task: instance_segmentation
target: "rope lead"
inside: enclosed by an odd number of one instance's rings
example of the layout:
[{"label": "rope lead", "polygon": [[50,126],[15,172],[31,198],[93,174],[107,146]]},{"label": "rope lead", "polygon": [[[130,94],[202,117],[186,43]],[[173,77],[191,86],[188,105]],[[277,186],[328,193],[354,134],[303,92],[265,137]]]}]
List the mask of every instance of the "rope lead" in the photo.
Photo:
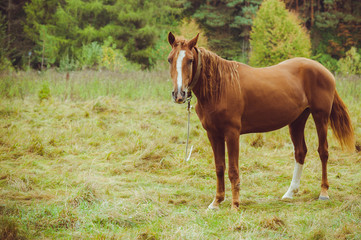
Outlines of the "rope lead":
[{"label": "rope lead", "polygon": [[187,140],[186,145],[185,160],[186,162],[189,161],[192,151],[193,147],[193,145],[192,145],[188,156],[188,152],[189,137],[190,133],[190,119],[191,107],[190,103],[191,99],[191,94],[190,96],[187,100],[188,104],[187,108],[188,114],[187,132]]}]

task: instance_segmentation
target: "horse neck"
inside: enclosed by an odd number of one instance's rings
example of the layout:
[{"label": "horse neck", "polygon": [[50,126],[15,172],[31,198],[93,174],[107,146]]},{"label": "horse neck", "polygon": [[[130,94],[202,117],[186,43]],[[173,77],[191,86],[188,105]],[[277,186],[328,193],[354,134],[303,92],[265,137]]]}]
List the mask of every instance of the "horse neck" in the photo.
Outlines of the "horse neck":
[{"label": "horse neck", "polygon": [[225,83],[225,79],[220,78],[221,73],[227,63],[227,61],[221,58],[217,55],[203,48],[200,48],[201,54],[202,67],[198,82],[193,89],[193,91],[199,102],[206,102],[211,103],[218,100],[221,96]]}]

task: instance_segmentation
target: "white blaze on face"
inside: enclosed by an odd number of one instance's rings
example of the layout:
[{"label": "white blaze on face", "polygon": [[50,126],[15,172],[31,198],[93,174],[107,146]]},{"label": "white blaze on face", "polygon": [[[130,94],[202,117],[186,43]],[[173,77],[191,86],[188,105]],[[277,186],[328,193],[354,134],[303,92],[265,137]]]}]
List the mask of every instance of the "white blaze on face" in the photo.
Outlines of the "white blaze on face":
[{"label": "white blaze on face", "polygon": [[177,60],[176,64],[177,76],[177,80],[178,92],[180,93],[181,91],[183,79],[182,78],[182,65],[183,59],[185,56],[185,50],[180,50]]}]

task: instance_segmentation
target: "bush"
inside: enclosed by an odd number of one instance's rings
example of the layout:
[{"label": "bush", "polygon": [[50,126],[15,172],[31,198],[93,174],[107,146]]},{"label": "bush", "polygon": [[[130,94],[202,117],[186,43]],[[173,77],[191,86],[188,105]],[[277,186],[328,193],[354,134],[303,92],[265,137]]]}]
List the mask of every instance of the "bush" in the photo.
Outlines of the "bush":
[{"label": "bush", "polygon": [[77,53],[75,57],[71,57],[67,54],[64,55],[60,61],[59,70],[62,71],[72,71],[82,69],[97,69],[95,70],[104,69],[115,71],[137,70],[141,68],[138,64],[130,63],[125,57],[122,53],[117,47],[113,38],[109,36],[102,45],[97,42],[93,42],[89,44],[84,45]]},{"label": "bush", "polygon": [[351,47],[351,49],[350,50],[346,52],[346,56],[338,61],[339,72],[342,74],[347,75],[356,75],[361,74],[361,56],[357,51],[356,47]]},{"label": "bush", "polygon": [[79,52],[78,57],[81,68],[93,68],[93,67],[97,68],[100,62],[100,57],[102,53],[102,48],[100,44],[96,42],[91,42],[93,43],[87,44],[82,46],[80,53]]},{"label": "bush", "polygon": [[276,64],[284,60],[294,57],[311,57],[311,46],[309,34],[301,26],[301,24],[296,15],[287,11],[284,3],[278,0],[267,0],[262,3],[254,21],[250,37],[251,50],[250,57],[250,64],[254,66],[260,67],[272,65]]},{"label": "bush", "polygon": [[108,39],[104,41],[104,43],[101,48],[102,48],[102,52],[101,57],[100,64],[103,68],[114,71],[123,71],[121,72],[132,70],[138,70],[140,69],[140,65],[128,61],[120,50],[116,48],[116,45],[112,37],[108,37]]},{"label": "bush", "polygon": [[41,101],[46,100],[50,98],[51,96],[49,85],[48,83],[44,83],[38,93],[38,97],[40,102],[43,102]]},{"label": "bush", "polygon": [[329,70],[334,73],[338,71],[338,63],[337,59],[334,58],[330,55],[325,53],[321,53],[311,58],[319,62]]},{"label": "bush", "polygon": [[73,71],[77,70],[78,68],[78,62],[76,62],[74,58],[69,58],[69,55],[67,54],[60,59],[59,68],[59,70],[64,72]]}]

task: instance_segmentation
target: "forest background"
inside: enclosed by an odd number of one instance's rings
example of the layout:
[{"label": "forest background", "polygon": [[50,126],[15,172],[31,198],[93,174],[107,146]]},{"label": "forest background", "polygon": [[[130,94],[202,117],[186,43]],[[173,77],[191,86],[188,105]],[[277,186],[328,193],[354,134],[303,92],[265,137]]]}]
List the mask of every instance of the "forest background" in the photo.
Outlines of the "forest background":
[{"label": "forest background", "polygon": [[[0,70],[27,69],[41,69],[55,67],[62,71],[78,70],[88,68],[98,69],[103,68],[113,70],[150,69],[157,65],[164,65],[169,49],[166,36],[170,30],[183,35],[200,31],[205,36],[203,44],[223,57],[247,63],[250,50],[250,35],[253,20],[262,0],[134,0],[50,0],[46,1],[36,0],[5,0],[0,3]],[[287,9],[295,13],[310,35],[312,46],[312,58],[320,62],[334,72],[340,71],[338,61],[346,56],[347,51],[354,47],[352,57],[359,58],[361,46],[361,2],[349,0],[284,0]]]}]

